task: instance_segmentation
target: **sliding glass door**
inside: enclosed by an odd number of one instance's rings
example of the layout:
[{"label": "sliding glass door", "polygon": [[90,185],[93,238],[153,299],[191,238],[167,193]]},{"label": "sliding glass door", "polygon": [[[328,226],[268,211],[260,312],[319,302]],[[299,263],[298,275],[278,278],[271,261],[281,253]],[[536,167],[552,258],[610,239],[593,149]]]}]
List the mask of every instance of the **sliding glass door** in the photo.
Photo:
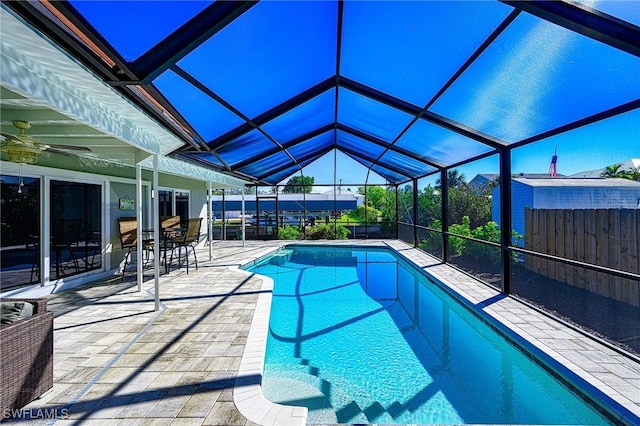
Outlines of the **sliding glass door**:
[{"label": "sliding glass door", "polygon": [[50,185],[50,197],[51,201],[50,218],[50,243],[51,250],[50,275],[52,280],[66,277],[101,268],[102,264],[101,247],[102,236],[101,231],[102,227],[101,206],[102,193],[100,185],[51,180]]},{"label": "sliding glass door", "polygon": [[39,249],[40,231],[40,213],[41,209],[40,178],[21,177],[10,175],[0,175],[0,194],[1,198],[0,221],[0,289],[2,291],[40,281],[40,253]]}]

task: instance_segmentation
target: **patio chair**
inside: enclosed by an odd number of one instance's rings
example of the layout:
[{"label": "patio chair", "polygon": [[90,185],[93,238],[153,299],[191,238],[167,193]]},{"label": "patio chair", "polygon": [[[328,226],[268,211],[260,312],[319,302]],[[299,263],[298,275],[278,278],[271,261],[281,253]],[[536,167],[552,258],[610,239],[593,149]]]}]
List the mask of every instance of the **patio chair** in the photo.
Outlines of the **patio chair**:
[{"label": "patio chair", "polygon": [[[180,216],[161,216],[160,219],[161,236],[162,248],[162,260],[165,266],[165,272],[168,273],[170,272],[173,256],[173,252],[176,247],[175,241],[176,237],[179,237],[184,231],[181,226]],[[167,262],[167,252],[171,252],[171,256],[169,258],[169,262]]]},{"label": "patio chair", "polygon": [[56,279],[68,275],[67,269],[73,270],[72,274],[80,272],[79,260],[77,254],[78,247],[81,237],[82,219],[75,218],[69,219],[61,219],[56,222],[54,229],[54,233],[52,236],[52,248],[54,252],[54,256]]},{"label": "patio chair", "polygon": [[[174,238],[174,247],[178,249],[178,262],[180,267],[181,265],[182,248],[185,248],[185,259],[187,275],[189,271],[189,247],[192,250],[194,258],[196,271],[198,267],[195,246],[199,241],[202,218],[190,218],[185,233]],[[172,262],[173,256],[173,250],[172,252],[170,262]]]},{"label": "patio chair", "polygon": [[161,229],[165,230],[169,230],[178,229],[181,227],[180,216],[163,216],[159,219],[161,219]]},{"label": "patio chair", "polygon": [[[130,262],[130,256],[131,252],[137,250],[137,221],[135,217],[123,217],[117,219],[119,228],[119,236],[122,250],[126,250],[126,251],[122,273],[122,281],[124,279],[127,266]],[[153,240],[144,238],[142,246],[148,260],[149,254],[153,246]]]}]

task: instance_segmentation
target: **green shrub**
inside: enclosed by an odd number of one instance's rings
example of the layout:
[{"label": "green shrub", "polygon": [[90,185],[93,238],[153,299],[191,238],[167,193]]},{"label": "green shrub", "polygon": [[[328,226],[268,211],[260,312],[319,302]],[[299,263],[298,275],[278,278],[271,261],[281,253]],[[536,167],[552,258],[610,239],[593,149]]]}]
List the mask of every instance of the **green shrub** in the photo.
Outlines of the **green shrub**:
[{"label": "green shrub", "polygon": [[[453,224],[449,226],[448,231],[458,235],[471,237],[470,222],[469,216],[463,216],[463,224]],[[466,247],[467,240],[460,238],[449,236],[448,240],[451,247],[455,255],[462,255]]]},{"label": "green shrub", "polygon": [[[430,253],[437,254],[442,252],[442,233],[433,232],[429,231],[419,244],[418,247]],[[435,219],[430,226],[431,228],[436,229],[442,229],[442,225],[440,220]]]},{"label": "green shrub", "polygon": [[317,240],[320,239],[347,239],[347,237],[351,232],[345,227],[341,225],[334,226],[333,224],[325,225],[327,224],[321,224],[316,226],[312,227],[307,230],[307,239]]},{"label": "green shrub", "polygon": [[[486,261],[496,264],[500,262],[500,249],[490,245],[477,242],[468,242],[465,252],[477,260]],[[474,229],[471,234],[472,237],[480,240],[497,243],[500,243],[500,229],[495,221],[489,221],[489,222]]]},{"label": "green shrub", "polygon": [[360,223],[364,223],[366,219],[366,221],[370,223],[376,223],[380,215],[381,217],[381,212],[373,207],[366,207],[363,205],[359,205],[356,210],[349,212],[346,216],[351,220]]},{"label": "green shrub", "polygon": [[300,232],[298,226],[284,225],[283,227],[279,227],[278,232],[278,238],[281,240],[297,240],[300,236]]},{"label": "green shrub", "polygon": [[524,235],[519,233],[516,230],[512,230],[512,245],[518,247],[520,247],[521,244],[524,240]]}]

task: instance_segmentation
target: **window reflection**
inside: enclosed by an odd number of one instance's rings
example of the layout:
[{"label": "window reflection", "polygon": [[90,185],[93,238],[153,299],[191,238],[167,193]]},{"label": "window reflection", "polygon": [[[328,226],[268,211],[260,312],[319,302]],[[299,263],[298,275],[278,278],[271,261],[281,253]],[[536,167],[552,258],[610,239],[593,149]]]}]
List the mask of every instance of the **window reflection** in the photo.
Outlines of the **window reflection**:
[{"label": "window reflection", "polygon": [[101,185],[56,181],[51,181],[51,234],[50,238],[51,246],[51,268],[50,275],[52,280],[75,275],[102,267],[101,244]]},{"label": "window reflection", "polygon": [[2,290],[40,281],[39,230],[39,213],[41,209],[40,194],[40,179],[36,178],[23,177],[23,186],[19,186],[19,176],[2,175],[0,181],[1,204],[0,215],[0,249],[0,263],[0,280]]}]

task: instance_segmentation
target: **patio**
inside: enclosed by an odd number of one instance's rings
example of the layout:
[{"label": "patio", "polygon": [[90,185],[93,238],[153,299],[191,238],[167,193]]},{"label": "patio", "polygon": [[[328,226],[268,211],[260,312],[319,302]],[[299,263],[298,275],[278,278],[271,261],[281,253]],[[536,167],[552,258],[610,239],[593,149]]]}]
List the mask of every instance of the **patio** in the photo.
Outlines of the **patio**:
[{"label": "patio", "polygon": [[[543,266],[551,280],[568,271],[579,278],[580,289],[624,304],[635,314],[640,305],[637,221],[609,221],[615,211],[639,206],[634,193],[631,205],[609,202],[589,232],[589,250],[576,251],[551,220],[524,233],[525,243],[543,229],[554,248],[532,248],[513,242],[514,219],[522,210],[512,177],[532,173],[555,179],[559,174],[596,173],[638,156],[640,17],[630,2],[468,2],[303,2],[55,2],[43,1],[1,3],[2,59],[1,93],[3,194],[2,247],[14,262],[3,259],[2,284],[17,295],[24,289],[51,293],[48,306],[55,314],[54,388],[6,421],[39,423],[180,424],[303,424],[306,408],[274,406],[261,396],[259,385],[268,323],[270,281],[233,268],[275,250],[284,242],[214,242],[214,261],[203,251],[198,271],[174,271],[160,278],[160,310],[156,310],[153,278],[147,276],[139,293],[135,275],[110,275],[122,259],[114,226],[117,218],[137,216],[139,234],[164,214],[213,220],[210,197],[214,190],[252,192],[274,200],[278,217],[278,187],[292,177],[313,177],[313,167],[328,173],[323,184],[333,186],[333,207],[327,215],[338,219],[335,191],[344,185],[340,172],[359,168],[359,175],[344,184],[384,186],[394,240],[342,242],[346,244],[388,244],[444,282],[499,329],[511,330],[517,341],[557,367],[560,374],[594,386],[586,394],[612,402],[614,423],[640,424],[640,359],[520,302],[511,257]],[[525,282],[533,303],[562,300],[577,317],[570,320],[584,325],[582,313],[593,313],[627,332],[617,342],[637,342],[640,314],[633,320],[598,309],[590,297],[563,297],[541,285]],[[471,206],[456,210],[454,201],[472,198],[471,186],[454,183],[465,174],[491,175],[497,191],[490,207],[500,229],[488,227],[489,217],[470,225]],[[460,258],[453,248],[463,240],[484,250],[478,265],[492,266],[497,288],[486,285],[450,265]],[[84,223],[84,262],[71,255],[73,269],[61,266],[72,245],[55,245],[56,220],[81,218]],[[621,230],[623,245],[610,247],[609,228]],[[98,263],[86,248],[91,242],[101,251]],[[275,197],[258,191],[276,187]]]},{"label": "patio", "polygon": [[[161,309],[154,312],[153,279],[146,279],[141,294],[137,290],[134,273],[121,283],[119,276],[49,296],[49,309],[54,312],[54,387],[48,394],[25,407],[17,421],[31,415],[30,424],[60,424],[81,422],[89,424],[160,424],[187,425],[304,424],[306,409],[275,406],[260,398],[259,382],[270,301],[270,283],[235,268],[262,256],[283,245],[282,241],[258,242],[215,242],[213,261],[206,261],[208,252],[202,251],[198,270],[177,270],[161,277],[160,293]],[[380,241],[346,241],[341,244],[387,244],[431,273],[469,301],[553,359],[589,383],[617,403],[626,420],[638,421],[640,414],[640,363],[559,322],[539,313],[510,297],[499,297],[498,291],[467,276],[400,240]]]}]

